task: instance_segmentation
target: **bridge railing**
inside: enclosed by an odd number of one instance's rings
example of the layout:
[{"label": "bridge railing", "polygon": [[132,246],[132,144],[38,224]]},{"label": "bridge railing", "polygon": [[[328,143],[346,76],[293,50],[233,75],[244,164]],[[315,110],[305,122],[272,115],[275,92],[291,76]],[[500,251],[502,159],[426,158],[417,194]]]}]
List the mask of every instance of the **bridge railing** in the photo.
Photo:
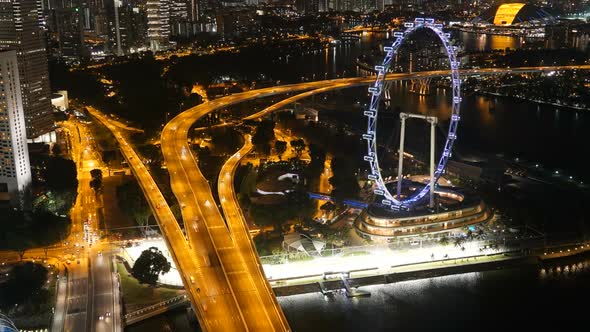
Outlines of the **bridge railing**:
[{"label": "bridge railing", "polygon": [[131,319],[135,317],[139,317],[144,315],[152,311],[178,304],[188,301],[187,295],[179,295],[181,296],[174,297],[164,301],[151,305],[124,315],[124,319],[127,320]]}]

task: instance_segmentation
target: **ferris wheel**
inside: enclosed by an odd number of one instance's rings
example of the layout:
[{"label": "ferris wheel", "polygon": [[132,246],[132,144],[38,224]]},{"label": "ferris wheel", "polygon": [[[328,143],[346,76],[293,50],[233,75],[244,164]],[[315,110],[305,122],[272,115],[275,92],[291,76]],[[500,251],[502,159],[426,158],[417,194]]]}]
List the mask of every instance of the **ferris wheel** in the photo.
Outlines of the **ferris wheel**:
[{"label": "ferris wheel", "polygon": [[[367,141],[368,153],[363,158],[370,163],[369,180],[374,181],[376,185],[375,194],[383,197],[381,204],[388,206],[395,210],[410,209],[423,199],[430,193],[431,201],[434,194],[434,186],[445,170],[454,143],[457,138],[457,129],[460,118],[460,105],[461,101],[460,86],[459,63],[456,58],[457,47],[450,44],[450,33],[444,32],[442,24],[437,23],[431,18],[416,18],[413,23],[409,22],[404,24],[405,31],[394,33],[395,41],[389,46],[383,48],[386,53],[383,63],[374,67],[377,74],[376,80],[368,90],[371,95],[370,108],[363,113],[368,119],[367,130],[363,137]],[[377,121],[380,103],[384,88],[384,83],[392,61],[398,50],[406,38],[421,29],[428,29],[435,33],[442,43],[447,53],[449,63],[452,88],[452,111],[447,136],[441,156],[435,168],[432,160],[431,165],[430,182],[410,195],[404,197],[400,194],[402,178],[403,148],[403,124],[408,115],[402,113],[402,131],[400,141],[398,176],[398,189],[395,196],[387,188],[380,171],[377,150]],[[409,116],[422,118],[434,124],[437,118],[417,116]],[[433,142],[431,148],[431,161],[434,157]]]}]

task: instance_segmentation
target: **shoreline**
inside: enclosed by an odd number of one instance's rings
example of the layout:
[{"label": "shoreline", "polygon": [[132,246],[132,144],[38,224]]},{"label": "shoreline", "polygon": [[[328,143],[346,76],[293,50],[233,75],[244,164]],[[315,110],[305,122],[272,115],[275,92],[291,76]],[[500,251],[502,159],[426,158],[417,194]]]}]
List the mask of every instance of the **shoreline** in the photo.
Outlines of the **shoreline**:
[{"label": "shoreline", "polygon": [[[533,254],[523,255],[520,251],[453,259],[442,261],[420,263],[403,266],[392,267],[392,271],[380,274],[378,269],[358,271],[348,271],[349,277],[345,278],[352,288],[374,285],[383,285],[393,283],[468,273],[514,268],[535,267],[542,269],[545,264],[553,264],[562,260],[570,260],[579,256],[589,255],[590,251],[590,245],[583,246],[572,244]],[[338,273],[334,273],[335,277],[325,279],[319,276],[310,276],[297,279],[308,279],[300,283],[289,285],[282,285],[280,280],[270,281],[272,289],[277,297],[282,297],[294,295],[313,293],[330,293],[345,289],[344,284]],[[437,266],[431,265],[441,263]]]},{"label": "shoreline", "polygon": [[481,90],[474,91],[474,95],[491,96],[497,97],[514,99],[520,101],[546,105],[553,106],[561,108],[570,109],[577,111],[589,111],[589,108],[579,107],[571,105],[562,104],[558,104],[546,101],[540,100],[536,100],[518,97],[516,96],[508,95],[492,92]]}]

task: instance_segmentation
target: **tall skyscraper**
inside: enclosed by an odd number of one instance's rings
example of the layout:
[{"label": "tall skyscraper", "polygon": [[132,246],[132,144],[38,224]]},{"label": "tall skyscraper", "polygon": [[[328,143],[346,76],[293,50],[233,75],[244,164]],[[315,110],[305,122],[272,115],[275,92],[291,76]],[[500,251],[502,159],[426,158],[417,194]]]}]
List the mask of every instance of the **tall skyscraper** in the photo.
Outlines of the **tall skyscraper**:
[{"label": "tall skyscraper", "polygon": [[21,85],[23,107],[25,116],[27,136],[31,140],[53,131],[53,119],[50,98],[51,93],[49,83],[47,58],[44,35],[41,26],[40,2],[36,0],[0,0],[0,50],[16,50],[18,67]]},{"label": "tall skyscraper", "polygon": [[73,62],[73,63],[81,61],[84,55],[83,13],[81,12],[79,7],[71,8],[60,8],[55,11],[56,22],[59,39],[59,49],[60,57],[68,62]]},{"label": "tall skyscraper", "polygon": [[19,70],[16,51],[0,51],[0,168],[0,201],[9,201],[11,205],[21,208],[25,208],[25,202],[32,180],[27,143],[26,129],[19,76]]},{"label": "tall skyscraper", "polygon": [[169,0],[147,0],[146,8],[148,23],[148,38],[150,45],[150,49],[155,52],[161,50],[168,48],[170,33],[170,26],[169,22],[170,14],[170,5]]},{"label": "tall skyscraper", "polygon": [[[113,7],[117,9],[108,15],[113,17],[109,21],[109,35],[108,37],[111,51],[117,54],[124,54],[132,52],[145,46],[146,39],[147,21],[146,15],[140,8],[136,7],[128,1],[115,1],[120,5]],[[117,26],[117,17],[118,19],[118,29]]]}]

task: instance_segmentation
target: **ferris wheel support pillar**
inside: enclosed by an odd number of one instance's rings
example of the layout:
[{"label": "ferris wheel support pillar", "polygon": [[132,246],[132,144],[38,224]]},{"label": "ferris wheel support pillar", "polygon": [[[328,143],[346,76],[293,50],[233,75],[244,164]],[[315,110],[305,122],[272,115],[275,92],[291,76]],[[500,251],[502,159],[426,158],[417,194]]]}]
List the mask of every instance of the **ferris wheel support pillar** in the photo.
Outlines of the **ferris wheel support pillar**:
[{"label": "ferris wheel support pillar", "polygon": [[397,189],[397,199],[401,199],[402,178],[403,176],[403,163],[404,151],[405,129],[405,122],[408,117],[407,113],[400,113],[401,124],[400,137],[400,147],[398,153],[398,166]]},{"label": "ferris wheel support pillar", "polygon": [[434,209],[434,193],[435,179],[434,175],[435,171],[435,129],[437,122],[437,117],[428,117],[428,122],[430,123],[431,131],[430,157],[430,176],[429,207]]}]

